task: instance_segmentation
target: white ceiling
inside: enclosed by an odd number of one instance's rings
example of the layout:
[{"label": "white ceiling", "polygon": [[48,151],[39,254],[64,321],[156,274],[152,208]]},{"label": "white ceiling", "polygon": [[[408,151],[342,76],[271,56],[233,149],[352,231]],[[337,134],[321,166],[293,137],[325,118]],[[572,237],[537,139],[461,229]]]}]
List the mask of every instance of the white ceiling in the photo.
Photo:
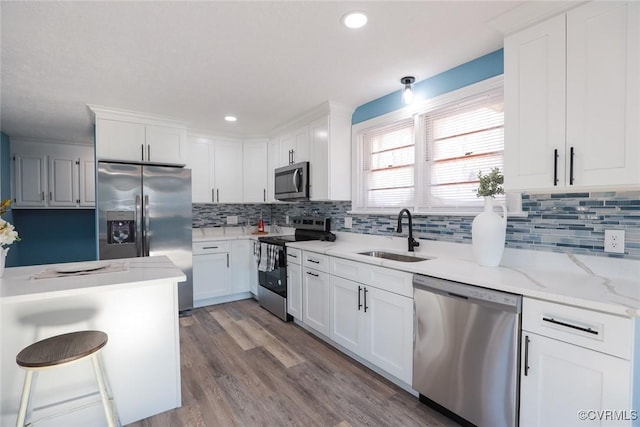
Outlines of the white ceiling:
[{"label": "white ceiling", "polygon": [[[502,47],[503,36],[488,22],[524,2],[520,1],[378,1],[356,2],[299,1],[165,2],[18,2],[1,1],[1,129],[11,137],[84,142],[92,142],[92,116],[86,105],[91,104],[166,116],[188,122],[189,128],[197,132],[241,137],[268,136],[273,129],[328,100],[355,107],[400,89],[400,77],[412,74],[419,81]],[[362,30],[349,30],[341,25],[340,18],[349,10],[365,10],[370,21]],[[238,116],[238,122],[231,124],[222,119],[227,113]]]}]

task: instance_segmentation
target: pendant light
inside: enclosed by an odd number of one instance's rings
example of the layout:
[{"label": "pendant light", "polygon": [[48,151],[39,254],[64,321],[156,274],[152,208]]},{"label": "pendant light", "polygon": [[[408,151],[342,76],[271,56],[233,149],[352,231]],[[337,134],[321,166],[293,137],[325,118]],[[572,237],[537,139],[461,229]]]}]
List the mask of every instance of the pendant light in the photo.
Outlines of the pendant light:
[{"label": "pendant light", "polygon": [[405,104],[411,104],[413,98],[412,85],[415,81],[415,77],[411,76],[407,76],[402,78],[401,77],[401,82],[405,87],[403,93],[403,100]]}]

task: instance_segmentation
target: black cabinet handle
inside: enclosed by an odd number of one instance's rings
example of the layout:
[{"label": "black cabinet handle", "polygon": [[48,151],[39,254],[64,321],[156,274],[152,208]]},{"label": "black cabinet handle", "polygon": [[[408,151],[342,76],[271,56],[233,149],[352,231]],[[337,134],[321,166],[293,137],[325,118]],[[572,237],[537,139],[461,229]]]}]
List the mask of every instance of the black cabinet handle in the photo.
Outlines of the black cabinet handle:
[{"label": "black cabinet handle", "polygon": [[557,325],[574,329],[592,334],[597,335],[600,333],[596,330],[579,326],[556,320],[552,318],[543,317],[543,321],[551,323]]},{"label": "black cabinet handle", "polygon": [[208,247],[203,247],[203,249],[216,249],[219,247],[217,246],[206,246]]},{"label": "black cabinet handle", "polygon": [[575,151],[574,153],[574,148],[573,145],[570,149],[570,185],[573,185],[574,183],[574,159]]},{"label": "black cabinet handle", "polygon": [[307,274],[312,276],[315,277],[319,277],[319,275],[315,273],[308,271],[307,270]]},{"label": "black cabinet handle", "polygon": [[144,144],[141,144],[141,160],[144,161]]},{"label": "black cabinet handle", "polygon": [[358,286],[358,311],[362,308],[361,297],[361,292],[363,288],[360,286]]},{"label": "black cabinet handle", "polygon": [[554,149],[554,176],[553,185],[556,186],[558,185],[558,160],[559,156],[558,153],[558,149]]},{"label": "black cabinet handle", "polygon": [[320,261],[308,258],[307,257],[307,261],[312,263],[319,264],[320,262]]},{"label": "black cabinet handle", "polygon": [[266,202],[266,189],[263,189],[263,201]]},{"label": "black cabinet handle", "polygon": [[529,346],[530,340],[528,336],[525,336],[524,363],[524,375],[528,377],[529,365]]},{"label": "black cabinet handle", "polygon": [[151,147],[149,144],[147,147],[147,161],[151,161],[150,154]]},{"label": "black cabinet handle", "polygon": [[367,293],[368,291],[365,287],[364,289],[364,312],[366,313],[368,308],[367,303]]},{"label": "black cabinet handle", "polygon": [[217,202],[219,202],[219,189],[216,189],[216,194]]}]

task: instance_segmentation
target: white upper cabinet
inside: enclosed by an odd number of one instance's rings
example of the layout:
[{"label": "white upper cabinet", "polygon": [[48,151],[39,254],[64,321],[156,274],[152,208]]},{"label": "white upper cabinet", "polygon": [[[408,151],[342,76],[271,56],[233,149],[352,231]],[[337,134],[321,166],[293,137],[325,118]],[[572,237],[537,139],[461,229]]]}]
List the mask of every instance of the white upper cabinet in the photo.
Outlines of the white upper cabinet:
[{"label": "white upper cabinet", "polygon": [[243,144],[239,141],[215,141],[214,148],[214,176],[216,203],[239,203],[243,202]]},{"label": "white upper cabinet", "polygon": [[351,200],[351,124],[352,108],[331,104],[329,114],[316,120],[310,124],[310,157],[312,161],[310,168],[310,196],[312,200]]},{"label": "white upper cabinet", "polygon": [[188,150],[189,152],[186,167],[191,169],[192,173],[192,203],[211,203],[215,202],[214,184],[213,175],[213,141],[202,137],[188,136]]},{"label": "white upper cabinet", "polygon": [[266,139],[257,141],[245,141],[243,144],[243,195],[244,202],[251,203],[256,203],[267,202],[267,178],[268,156],[268,148]]},{"label": "white upper cabinet", "polygon": [[309,127],[305,125],[291,132],[279,137],[279,141],[280,145],[279,150],[280,151],[279,158],[278,167],[285,166],[291,164],[310,160],[309,141]]},{"label": "white upper cabinet", "polygon": [[192,171],[192,203],[243,203],[243,143],[238,140],[216,140],[212,137],[196,136],[190,136],[188,144],[189,150],[187,165]]},{"label": "white upper cabinet", "polygon": [[46,155],[41,153],[39,154],[14,154],[14,207],[46,207],[46,202],[45,196],[46,190]]},{"label": "white upper cabinet", "polygon": [[12,145],[13,157],[13,177],[14,207],[19,208],[93,208],[95,204],[95,177],[93,155],[93,149],[88,146],[47,142],[39,142],[15,140]]},{"label": "white upper cabinet", "polygon": [[640,185],[640,83],[640,4],[633,2],[591,2],[509,36],[505,40],[505,186],[510,190],[561,189]]},{"label": "white upper cabinet", "polygon": [[274,202],[273,173],[276,168],[303,161],[310,161],[310,200],[351,200],[351,120],[353,109],[332,102],[328,102],[294,122],[289,126],[285,126],[283,131],[270,140],[268,151],[268,189],[267,201]]},{"label": "white upper cabinet", "polygon": [[96,156],[98,160],[109,160],[184,165],[187,160],[187,149],[186,124],[158,117],[121,111],[94,106],[90,106],[96,117]]}]

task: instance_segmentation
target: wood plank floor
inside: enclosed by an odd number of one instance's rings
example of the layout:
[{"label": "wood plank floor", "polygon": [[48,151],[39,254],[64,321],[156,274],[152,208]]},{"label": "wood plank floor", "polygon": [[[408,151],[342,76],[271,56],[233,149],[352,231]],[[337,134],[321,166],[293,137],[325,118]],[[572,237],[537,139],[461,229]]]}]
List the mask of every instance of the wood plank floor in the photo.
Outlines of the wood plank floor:
[{"label": "wood plank floor", "polygon": [[194,309],[192,316],[180,319],[182,390],[183,407],[129,425],[137,427],[221,426],[456,426],[457,424],[420,403],[416,398],[352,359],[346,356],[291,322],[285,323],[262,308],[253,299]]}]

